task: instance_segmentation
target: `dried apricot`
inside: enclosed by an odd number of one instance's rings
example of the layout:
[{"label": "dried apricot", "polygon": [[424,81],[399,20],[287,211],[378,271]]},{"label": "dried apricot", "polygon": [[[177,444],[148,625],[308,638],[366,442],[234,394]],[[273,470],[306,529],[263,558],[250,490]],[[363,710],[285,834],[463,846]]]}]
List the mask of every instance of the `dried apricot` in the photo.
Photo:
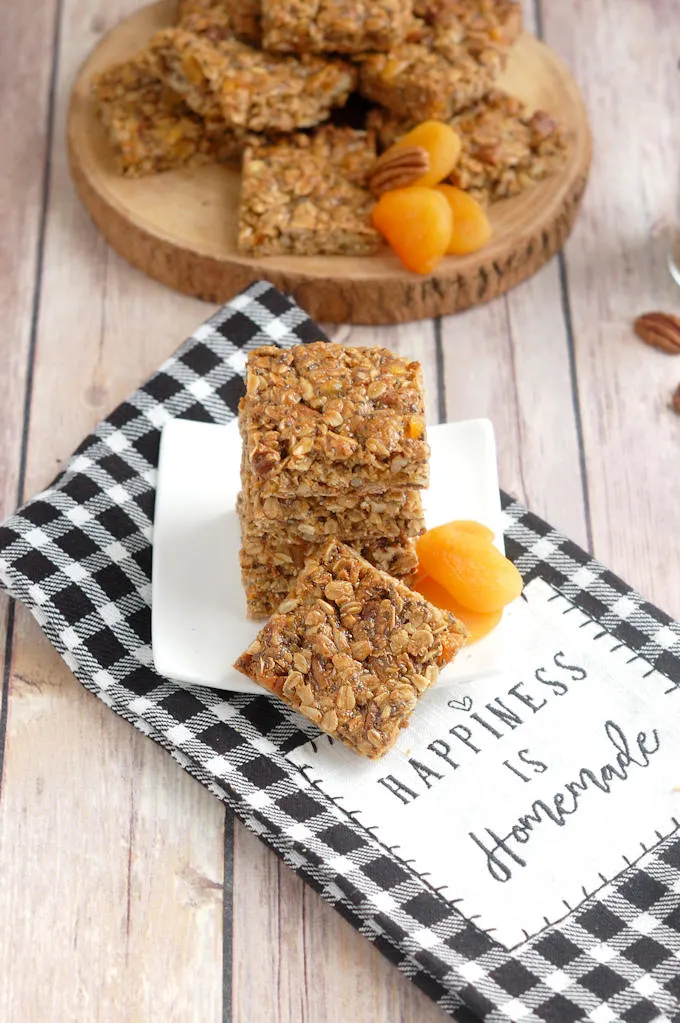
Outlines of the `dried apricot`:
[{"label": "dried apricot", "polygon": [[414,182],[414,186],[430,187],[445,179],[451,172],[457,163],[461,149],[461,138],[451,126],[441,121],[429,120],[419,124],[396,142],[387,152],[403,146],[420,146],[428,152],[430,163],[430,170]]},{"label": "dried apricot", "polygon": [[484,613],[473,611],[460,604],[447,590],[428,575],[420,575],[412,585],[412,589],[417,591],[435,606],[452,612],[464,623],[468,630],[467,646],[486,636],[500,621],[502,617],[502,610]]},{"label": "dried apricot", "polygon": [[375,227],[381,232],[407,269],[423,274],[430,273],[447,250],[452,229],[452,216],[449,204],[439,192],[430,188],[414,186],[406,188],[391,190],[382,195],[373,210],[372,216]]},{"label": "dried apricot", "polygon": [[487,538],[457,529],[454,524],[450,523],[428,531],[418,540],[417,549],[421,570],[445,588],[459,603],[473,611],[487,613],[499,610],[520,595],[522,588],[522,579],[517,569]]},{"label": "dried apricot", "polygon": [[425,424],[422,418],[416,417],[412,417],[409,421],[407,429],[407,436],[411,439],[418,439],[423,436],[425,429]]},{"label": "dried apricot", "polygon": [[472,253],[483,247],[490,239],[493,233],[492,227],[484,210],[474,197],[462,190],[452,185],[438,185],[436,190],[442,194],[450,205],[453,216],[453,229],[447,252],[451,254],[462,255]]},{"label": "dried apricot", "polygon": [[460,531],[483,537],[492,542],[494,538],[494,532],[487,526],[474,520],[455,520],[448,525]]}]

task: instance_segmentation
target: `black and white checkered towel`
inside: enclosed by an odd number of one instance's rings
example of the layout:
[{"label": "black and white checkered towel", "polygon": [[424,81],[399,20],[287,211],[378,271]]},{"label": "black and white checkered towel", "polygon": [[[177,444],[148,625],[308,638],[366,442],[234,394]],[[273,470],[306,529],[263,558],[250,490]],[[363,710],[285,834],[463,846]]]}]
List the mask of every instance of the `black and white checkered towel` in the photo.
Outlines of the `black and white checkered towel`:
[{"label": "black and white checkered towel", "polygon": [[[236,414],[247,350],[270,342],[285,346],[320,339],[323,335],[298,307],[265,282],[250,287],[199,328],[157,372],[84,440],[59,476],[0,527],[0,580],[9,594],[26,605],[81,684],[156,742],[230,807],[265,842],[449,1014],[458,1021],[579,1021],[640,1023],[680,1019],[680,838],[670,830],[628,867],[561,917],[510,950],[458,909],[413,863],[403,859],[305,773],[290,757],[319,732],[270,698],[181,687],[157,675],[152,664],[150,599],[155,480],[161,427],[171,416],[224,424]],[[566,538],[517,504],[505,498],[506,548],[527,581],[541,578],[584,620],[663,676],[669,701],[676,700],[680,679],[680,628]]]}]

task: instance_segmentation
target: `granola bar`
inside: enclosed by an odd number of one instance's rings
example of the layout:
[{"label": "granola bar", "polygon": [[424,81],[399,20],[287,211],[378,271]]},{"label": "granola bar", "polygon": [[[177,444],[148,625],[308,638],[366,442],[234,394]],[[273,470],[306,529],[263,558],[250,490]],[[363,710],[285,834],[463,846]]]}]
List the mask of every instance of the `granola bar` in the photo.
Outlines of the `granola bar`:
[{"label": "granola bar", "polygon": [[282,254],[319,255],[347,254],[366,255],[376,252],[381,244],[380,236],[369,220],[374,202],[369,192],[355,181],[375,159],[374,141],[367,134],[350,129],[328,127],[319,131],[315,137],[296,135],[273,144],[250,145],[246,148],[243,161],[238,236],[238,248],[244,254],[261,256]]},{"label": "granola bar", "polygon": [[360,90],[365,97],[384,106],[398,118],[419,122],[428,119],[447,119],[484,96],[504,69],[509,50],[521,31],[521,7],[511,0],[421,0],[415,10],[425,16],[413,18],[406,42],[386,54],[371,54],[361,59]]},{"label": "granola bar", "polygon": [[247,617],[255,621],[270,618],[276,611],[286,595],[282,594],[278,599],[267,583],[258,583],[247,585],[243,583],[246,591],[247,611]]},{"label": "granola bar", "polygon": [[522,6],[514,0],[414,0],[414,12],[416,16],[410,32],[423,32],[421,21],[440,30],[446,30],[451,41],[463,44],[473,56],[478,56],[487,50],[494,47],[507,51],[520,36],[522,29]]},{"label": "granola bar", "polygon": [[351,549],[333,540],[301,572],[294,590],[234,666],[356,752],[372,759],[380,758],[395,744],[401,729],[406,726],[420,696],[436,681],[440,669],[453,658],[465,641],[465,629],[450,612],[439,610],[390,576],[374,568]]},{"label": "granola bar", "polygon": [[425,422],[421,416],[400,414],[391,410],[380,410],[365,416],[350,401],[339,399],[339,410],[322,414],[303,405],[286,406],[260,402],[250,405],[240,419],[245,455],[245,471],[251,474],[263,497],[324,497],[353,492],[362,494],[381,493],[399,488],[418,489],[427,486],[429,449],[425,437]]},{"label": "granola bar", "polygon": [[106,105],[122,100],[131,100],[142,94],[148,87],[157,85],[159,81],[154,62],[148,51],[143,51],[133,58],[109,67],[94,76],[90,86],[92,95],[97,102]]},{"label": "granola bar", "polygon": [[[271,538],[252,537],[244,533],[240,557],[242,580],[247,599],[248,617],[255,617],[253,597],[266,607],[265,614],[271,614],[285,597],[308,559],[318,555],[324,544],[318,543],[275,541]],[[408,581],[415,577],[418,563],[415,542],[409,537],[399,537],[394,539],[358,540],[348,545],[371,564],[392,576]]]},{"label": "granola bar", "polygon": [[109,137],[120,173],[129,177],[138,177],[187,165],[195,165],[212,160],[231,161],[238,158],[244,146],[246,136],[225,128],[209,131],[205,124],[184,102],[180,97],[155,77],[153,63],[146,54],[108,69],[93,79],[92,92],[100,119]]},{"label": "granola bar", "polygon": [[407,42],[397,47],[388,54],[376,53],[362,58],[360,64],[359,91],[368,99],[380,104],[398,117],[419,122],[430,119],[446,120],[459,110],[478,100],[487,92],[502,69],[502,63],[498,61],[487,64],[476,59],[460,45],[455,54],[450,46],[445,56],[427,44]]},{"label": "granola bar", "polygon": [[[543,110],[532,111],[518,99],[496,89],[491,92],[480,102],[448,121],[460,134],[462,145],[460,157],[449,178],[450,182],[467,191],[484,204],[490,203],[516,195],[551,175],[563,165],[569,149],[564,131],[555,119]],[[377,130],[381,145],[386,148],[413,126],[413,121],[403,121],[381,111],[373,110],[368,122]]]},{"label": "granola bar", "polygon": [[[305,541],[277,540],[249,535],[246,526],[240,554],[241,569],[252,578],[278,577],[287,580],[287,589],[309,558],[315,556],[327,538],[321,543],[310,543]],[[358,540],[347,543],[372,564],[391,575],[401,578],[414,576],[418,563],[414,538],[400,536],[392,539],[384,538]]]},{"label": "granola bar", "polygon": [[345,61],[308,55],[297,58],[268,54],[235,40],[225,39],[214,44],[207,38],[179,28],[161,30],[153,38],[150,47],[164,81],[185,99],[190,107],[205,118],[254,131],[290,132],[318,124],[329,116],[331,108],[344,103],[355,84],[355,70]]},{"label": "granola bar", "polygon": [[282,52],[329,52],[356,54],[371,51],[387,51],[405,39],[412,17],[412,0],[362,0],[349,4],[344,0],[262,0],[263,45],[265,49]]},{"label": "granola bar", "polygon": [[200,19],[204,17],[222,19],[228,27],[231,34],[244,42],[257,45],[261,42],[261,0],[179,0],[178,13],[178,23],[187,30],[202,33]]},{"label": "granola bar", "polygon": [[249,352],[246,373],[246,403],[265,400],[272,404],[301,404],[322,412],[329,413],[341,399],[353,401],[366,414],[383,409],[393,409],[405,414],[424,415],[424,388],[420,363],[396,355],[386,348],[349,348],[337,343],[315,342],[284,349],[274,346],[264,346]]},{"label": "granola bar", "polygon": [[322,498],[289,498],[263,497],[248,474],[244,481],[244,490],[240,496],[249,534],[279,542],[283,540],[317,542],[334,537],[346,542],[379,538],[418,537],[425,529],[421,498],[418,491],[393,491],[374,495],[348,494]]}]

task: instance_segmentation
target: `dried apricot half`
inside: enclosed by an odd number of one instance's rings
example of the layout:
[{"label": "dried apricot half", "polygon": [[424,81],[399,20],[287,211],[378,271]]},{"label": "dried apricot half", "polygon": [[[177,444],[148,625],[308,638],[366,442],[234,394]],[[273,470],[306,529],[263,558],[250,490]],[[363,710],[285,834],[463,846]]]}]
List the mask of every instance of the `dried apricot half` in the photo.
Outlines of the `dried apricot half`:
[{"label": "dried apricot half", "polygon": [[473,611],[487,613],[498,611],[521,594],[522,580],[517,568],[486,537],[457,529],[453,522],[428,531],[418,540],[417,547],[420,568],[448,591],[459,603]]},{"label": "dried apricot half", "polygon": [[399,257],[407,269],[422,274],[430,273],[447,250],[452,230],[452,215],[450,207],[444,196],[434,189],[416,186],[391,190],[383,193],[372,212],[373,223]]},{"label": "dried apricot half", "polygon": [[468,633],[467,646],[486,636],[500,621],[502,617],[502,610],[484,613],[473,611],[465,607],[450,594],[447,590],[428,575],[420,575],[412,585],[412,589],[417,591],[434,606],[453,612],[463,623],[467,627]]},{"label": "dried apricot half", "polygon": [[406,146],[419,146],[428,152],[430,164],[429,171],[416,180],[412,185],[430,187],[445,179],[451,172],[457,163],[461,149],[461,138],[450,125],[440,121],[428,120],[419,124],[391,146],[387,152]]},{"label": "dried apricot half", "polygon": [[447,252],[451,254],[463,255],[472,253],[483,247],[492,237],[493,230],[485,211],[475,198],[461,189],[451,185],[438,185],[436,191],[440,192],[450,205],[453,216],[453,229]]}]

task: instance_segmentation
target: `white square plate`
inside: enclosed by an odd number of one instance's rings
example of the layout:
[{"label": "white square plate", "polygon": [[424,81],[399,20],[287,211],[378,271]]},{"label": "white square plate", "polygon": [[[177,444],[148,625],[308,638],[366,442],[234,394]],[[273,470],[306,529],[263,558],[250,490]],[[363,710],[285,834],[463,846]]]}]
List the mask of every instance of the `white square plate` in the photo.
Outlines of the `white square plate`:
[{"label": "white square plate", "polygon": [[[174,419],[164,427],[161,442],[154,527],[152,605],[152,643],[156,671],[176,681],[262,695],[263,690],[232,668],[235,660],[254,639],[262,624],[246,619],[238,556],[240,543],[239,524],[235,509],[240,483],[241,442],[236,421],[224,426]],[[489,420],[477,419],[431,427],[427,434],[431,446],[430,487],[423,495],[427,528],[456,519],[475,519],[494,530],[496,546],[503,550],[494,432]],[[510,607],[500,624],[489,636],[460,652],[454,663],[443,671],[437,684],[453,684],[493,673],[508,664]]]}]

